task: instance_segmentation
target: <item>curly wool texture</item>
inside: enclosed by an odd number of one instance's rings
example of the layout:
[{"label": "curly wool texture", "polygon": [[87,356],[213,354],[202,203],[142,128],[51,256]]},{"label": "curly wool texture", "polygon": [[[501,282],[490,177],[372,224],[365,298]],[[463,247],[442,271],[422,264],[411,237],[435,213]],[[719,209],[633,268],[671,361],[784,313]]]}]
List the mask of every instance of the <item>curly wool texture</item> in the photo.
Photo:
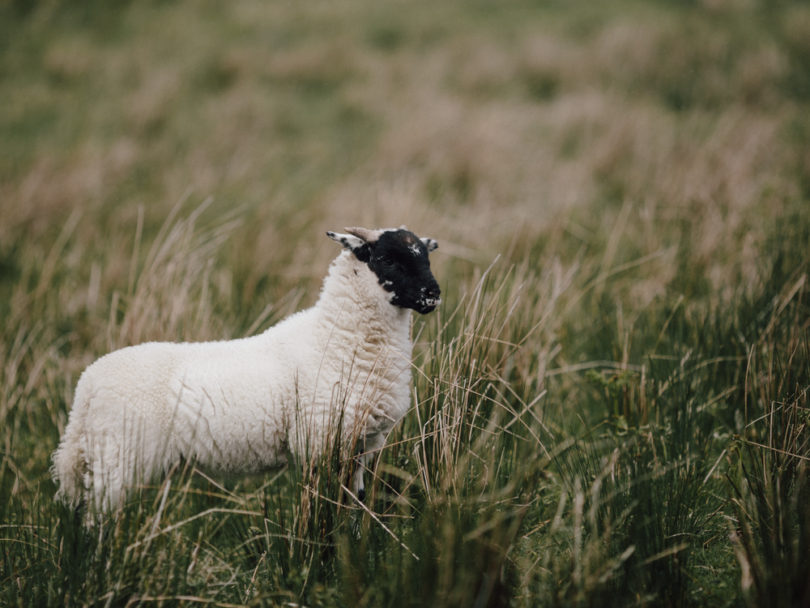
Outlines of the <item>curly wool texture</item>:
[{"label": "curly wool texture", "polygon": [[106,510],[119,503],[126,491],[168,469],[181,458],[189,458],[215,470],[254,471],[284,464],[289,451],[301,458],[318,454],[340,422],[342,446],[367,453],[381,448],[389,431],[408,410],[411,375],[410,310],[390,305],[391,294],[384,290],[369,267],[345,250],[332,263],[316,305],[293,315],[258,336],[229,341],[197,343],[148,343],[121,349],[102,357],[86,369],[78,382],[68,423],[54,458],[53,474],[60,485],[59,495],[73,505],[88,499],[99,509]]}]

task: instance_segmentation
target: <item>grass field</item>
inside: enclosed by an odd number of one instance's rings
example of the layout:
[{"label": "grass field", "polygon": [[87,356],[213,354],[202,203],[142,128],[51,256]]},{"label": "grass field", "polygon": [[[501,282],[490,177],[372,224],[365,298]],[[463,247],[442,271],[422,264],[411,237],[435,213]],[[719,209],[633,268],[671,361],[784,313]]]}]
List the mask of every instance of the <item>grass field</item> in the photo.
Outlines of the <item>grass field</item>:
[{"label": "grass field", "polygon": [[[327,606],[810,606],[810,251],[810,5],[749,0],[569,2],[546,1],[342,2],[44,1],[0,3],[0,503],[0,606],[276,605]],[[119,513],[88,534],[71,511],[55,503],[49,468],[81,369],[109,350],[145,340],[216,340],[255,333],[314,300],[336,246],[322,233],[352,225],[404,225],[441,243],[432,264],[444,294],[439,311],[416,319],[413,406],[383,450],[364,506],[341,494],[341,463],[325,456],[311,475],[292,468],[249,477],[210,477],[189,463],[133,496]]]}]

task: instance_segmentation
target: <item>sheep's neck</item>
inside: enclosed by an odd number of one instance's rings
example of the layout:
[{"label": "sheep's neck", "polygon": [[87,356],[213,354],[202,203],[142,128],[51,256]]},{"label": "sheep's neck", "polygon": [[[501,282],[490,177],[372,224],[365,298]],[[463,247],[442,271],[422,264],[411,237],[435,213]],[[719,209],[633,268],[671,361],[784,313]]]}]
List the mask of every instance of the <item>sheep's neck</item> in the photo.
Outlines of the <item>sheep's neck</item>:
[{"label": "sheep's neck", "polygon": [[387,293],[378,284],[376,278],[363,263],[344,251],[333,263],[325,280],[320,298],[317,305],[321,313],[321,319],[329,328],[330,332],[338,332],[355,342],[358,346],[378,349],[382,343],[404,349],[410,351],[410,311],[390,304]]}]

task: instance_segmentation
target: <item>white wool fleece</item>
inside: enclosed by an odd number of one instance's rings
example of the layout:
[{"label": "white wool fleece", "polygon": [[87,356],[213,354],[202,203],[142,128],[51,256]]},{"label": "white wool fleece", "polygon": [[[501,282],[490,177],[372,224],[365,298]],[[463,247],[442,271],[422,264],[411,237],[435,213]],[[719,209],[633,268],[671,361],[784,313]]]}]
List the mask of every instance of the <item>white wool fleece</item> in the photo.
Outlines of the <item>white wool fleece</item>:
[{"label": "white wool fleece", "polygon": [[319,454],[331,433],[342,423],[342,447],[362,452],[380,449],[393,425],[408,411],[411,373],[410,310],[390,305],[390,297],[367,265],[345,250],[332,262],[316,306],[291,316],[257,336],[237,340],[199,343],[150,343],[124,348],[102,357],[86,369],[78,382],[68,423],[54,458],[53,472],[60,485],[59,495],[74,505],[88,498],[98,510],[116,506],[128,489],[168,469],[182,457],[218,470],[253,471],[284,464],[288,450],[301,459]]}]

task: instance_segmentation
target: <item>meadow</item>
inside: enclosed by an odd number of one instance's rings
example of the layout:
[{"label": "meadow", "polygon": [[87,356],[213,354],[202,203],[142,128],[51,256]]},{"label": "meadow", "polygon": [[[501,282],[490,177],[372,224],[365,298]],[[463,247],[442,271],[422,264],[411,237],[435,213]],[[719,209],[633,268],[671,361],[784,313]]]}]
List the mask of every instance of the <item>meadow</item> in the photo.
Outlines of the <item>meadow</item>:
[{"label": "meadow", "polygon": [[[601,3],[515,0],[236,2],[178,0],[123,2],[0,2],[0,606],[775,606],[810,606],[810,34],[810,6],[805,2],[750,0],[618,0]],[[313,302],[336,248],[325,230],[403,225],[440,241],[431,263],[444,295],[438,311],[414,320],[413,406],[381,452],[364,504],[347,495],[345,466],[331,453],[303,470],[292,467],[253,476],[213,476],[188,462],[138,492],[112,517],[86,532],[77,513],[55,502],[49,468],[82,368],[112,349],[149,340],[195,341],[249,336]]]}]

